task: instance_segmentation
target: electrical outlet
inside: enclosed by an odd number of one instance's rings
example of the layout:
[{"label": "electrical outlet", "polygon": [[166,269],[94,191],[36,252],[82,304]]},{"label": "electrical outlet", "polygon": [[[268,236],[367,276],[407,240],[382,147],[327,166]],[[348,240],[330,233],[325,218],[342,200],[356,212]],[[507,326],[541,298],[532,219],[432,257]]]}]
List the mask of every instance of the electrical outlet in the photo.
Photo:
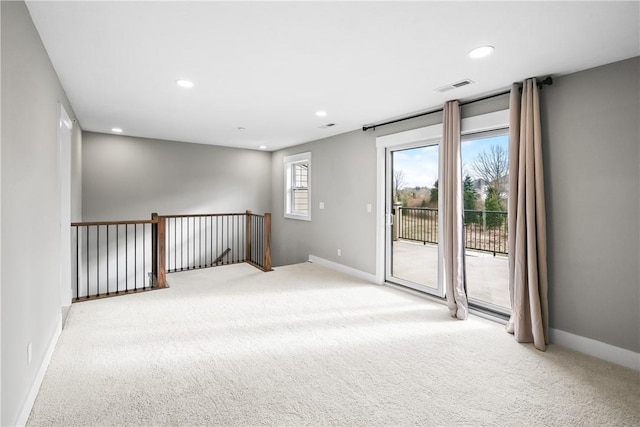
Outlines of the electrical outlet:
[{"label": "electrical outlet", "polygon": [[340,256],[341,256],[341,249],[337,249],[337,255]]},{"label": "electrical outlet", "polygon": [[28,343],[27,348],[27,363],[30,364],[32,359],[32,343]]},{"label": "electrical outlet", "polygon": [[319,209],[324,209],[325,207],[325,203],[323,202],[319,202]]},{"label": "electrical outlet", "polygon": [[366,205],[367,209],[367,212],[370,213],[372,212],[372,204],[368,204]]}]

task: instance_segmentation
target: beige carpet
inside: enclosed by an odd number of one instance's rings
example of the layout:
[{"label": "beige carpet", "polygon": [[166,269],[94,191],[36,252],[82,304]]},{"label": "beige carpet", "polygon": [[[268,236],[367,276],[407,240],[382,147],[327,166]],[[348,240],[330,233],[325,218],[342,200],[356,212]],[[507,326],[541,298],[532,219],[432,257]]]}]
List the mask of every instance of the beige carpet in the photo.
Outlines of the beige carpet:
[{"label": "beige carpet", "polygon": [[640,373],[551,345],[546,354],[515,342],[499,324],[473,317],[464,322],[449,318],[446,306],[388,287],[372,285],[307,262],[263,273],[245,264],[169,275],[171,289],[77,304],[73,306],[27,425],[89,426],[126,425],[313,425],[364,426],[387,425],[640,425]]}]

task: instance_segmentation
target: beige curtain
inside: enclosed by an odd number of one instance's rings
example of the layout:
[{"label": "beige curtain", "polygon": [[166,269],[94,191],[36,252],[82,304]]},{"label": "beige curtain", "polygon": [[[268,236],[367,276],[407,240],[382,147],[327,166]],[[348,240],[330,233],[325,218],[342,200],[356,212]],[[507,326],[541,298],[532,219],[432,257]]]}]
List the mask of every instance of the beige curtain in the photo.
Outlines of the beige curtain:
[{"label": "beige curtain", "polygon": [[548,342],[547,264],[546,255],[546,224],[542,156],[538,89],[536,79],[528,79],[523,84],[521,96],[517,85],[513,85],[510,98],[509,203],[508,210],[509,226],[509,284],[512,312],[506,330],[513,334],[518,342],[527,343],[533,342],[537,349],[544,351]]},{"label": "beige curtain", "polygon": [[465,320],[468,315],[468,306],[464,282],[464,266],[463,213],[460,141],[460,107],[458,101],[448,101],[444,107],[442,153],[443,177],[440,183],[440,193],[442,198],[444,267],[443,274],[447,302],[451,316]]}]

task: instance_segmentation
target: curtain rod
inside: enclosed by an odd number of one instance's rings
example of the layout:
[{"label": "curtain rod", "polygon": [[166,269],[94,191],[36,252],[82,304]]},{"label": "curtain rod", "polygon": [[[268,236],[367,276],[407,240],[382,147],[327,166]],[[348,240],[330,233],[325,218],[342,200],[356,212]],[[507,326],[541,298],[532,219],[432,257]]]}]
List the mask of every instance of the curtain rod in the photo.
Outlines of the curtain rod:
[{"label": "curtain rod", "polygon": [[[365,132],[371,129],[375,129],[379,127],[397,123],[408,120],[424,116],[438,112],[443,111],[443,108],[435,108],[437,109],[430,110],[420,113],[405,117],[371,125],[363,126],[361,130]],[[468,101],[460,103],[460,106],[466,105],[474,103],[501,96],[510,93],[510,90],[506,90],[498,93],[486,96]],[[553,78],[549,76],[538,82],[538,87],[541,88],[545,85],[553,85]]]}]

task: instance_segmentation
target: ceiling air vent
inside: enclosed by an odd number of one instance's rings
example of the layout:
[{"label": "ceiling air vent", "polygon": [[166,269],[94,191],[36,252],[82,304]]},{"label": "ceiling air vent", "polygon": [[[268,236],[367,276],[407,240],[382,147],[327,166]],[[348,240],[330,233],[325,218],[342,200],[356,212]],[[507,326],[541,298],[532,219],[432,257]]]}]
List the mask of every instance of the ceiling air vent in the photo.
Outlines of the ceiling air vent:
[{"label": "ceiling air vent", "polygon": [[474,82],[470,79],[465,79],[460,81],[443,86],[435,89],[435,91],[441,92],[442,93],[455,89],[466,86],[473,83]]},{"label": "ceiling air vent", "polygon": [[319,127],[319,128],[324,129],[325,129],[335,126],[335,123],[330,123],[320,126]]}]

